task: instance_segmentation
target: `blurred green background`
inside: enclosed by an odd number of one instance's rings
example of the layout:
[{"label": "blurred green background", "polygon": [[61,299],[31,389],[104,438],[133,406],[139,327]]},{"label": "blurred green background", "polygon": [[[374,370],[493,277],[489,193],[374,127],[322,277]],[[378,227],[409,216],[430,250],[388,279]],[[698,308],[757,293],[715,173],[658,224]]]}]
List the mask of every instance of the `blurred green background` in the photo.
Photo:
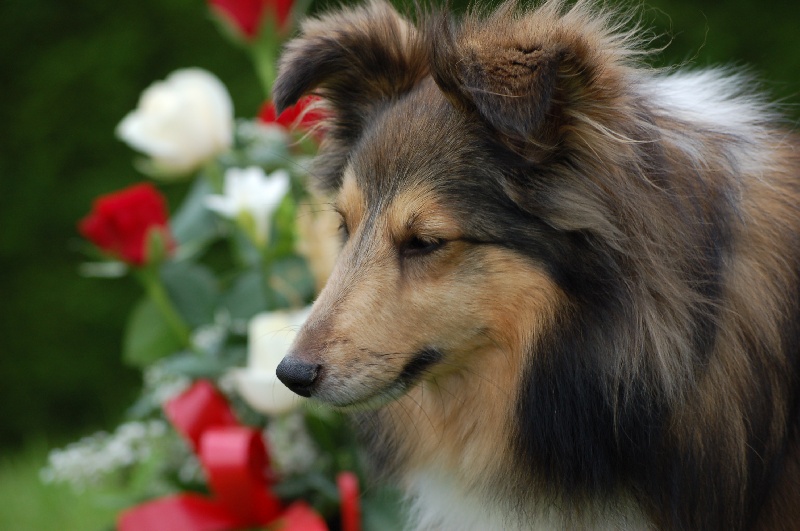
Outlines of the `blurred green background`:
[{"label": "blurred green background", "polygon": [[[135,155],[113,136],[115,125],[135,106],[142,89],[180,67],[200,66],[221,77],[233,96],[237,116],[253,117],[262,101],[258,82],[244,53],[224,39],[210,19],[204,0],[147,0],[112,2],[97,0],[4,0],[0,4],[0,57],[3,78],[0,105],[0,297],[0,479],[0,496],[15,490],[11,477],[36,471],[48,448],[98,429],[112,429],[136,394],[141,376],[121,364],[119,353],[125,317],[141,292],[132,280],[84,279],[77,273],[82,257],[74,224],[89,210],[93,197],[142,180],[131,164]],[[688,62],[694,66],[725,64],[748,65],[764,82],[769,93],[786,104],[789,117],[797,119],[800,85],[800,3],[696,0],[650,0],[644,8],[644,21],[662,35],[658,43],[670,45],[653,60],[660,65]],[[183,189],[173,185],[164,191],[177,200]],[[331,2],[316,3],[312,9],[322,9]],[[30,529],[22,522],[14,529]]]}]

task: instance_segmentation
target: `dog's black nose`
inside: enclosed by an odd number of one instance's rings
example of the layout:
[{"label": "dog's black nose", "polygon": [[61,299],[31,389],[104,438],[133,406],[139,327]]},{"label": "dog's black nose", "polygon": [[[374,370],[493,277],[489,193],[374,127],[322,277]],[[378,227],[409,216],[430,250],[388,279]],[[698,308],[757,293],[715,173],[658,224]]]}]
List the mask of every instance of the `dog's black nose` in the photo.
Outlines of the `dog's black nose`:
[{"label": "dog's black nose", "polygon": [[309,397],[314,383],[318,376],[320,365],[303,362],[290,355],[283,358],[277,368],[276,373],[277,377],[291,390],[301,396],[305,397]]}]

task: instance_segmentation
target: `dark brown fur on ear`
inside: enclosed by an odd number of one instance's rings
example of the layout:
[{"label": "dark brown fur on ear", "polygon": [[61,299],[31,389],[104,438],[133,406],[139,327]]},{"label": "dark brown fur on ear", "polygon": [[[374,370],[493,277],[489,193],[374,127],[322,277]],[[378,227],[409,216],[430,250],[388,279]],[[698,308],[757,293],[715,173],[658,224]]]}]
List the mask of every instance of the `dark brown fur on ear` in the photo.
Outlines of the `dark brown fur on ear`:
[{"label": "dark brown fur on ear", "polygon": [[373,0],[365,5],[306,20],[303,24],[300,36],[287,44],[279,65],[279,72],[273,90],[273,98],[279,111],[296,102],[302,95],[314,92],[322,96],[332,115],[327,127],[326,138],[316,163],[314,172],[325,189],[335,188],[339,183],[341,170],[351,146],[359,137],[365,124],[384,100],[397,97],[409,91],[428,73],[427,52],[416,29],[384,0]]},{"label": "dark brown fur on ear", "polygon": [[[443,17],[433,20],[428,27],[431,76],[456,107],[475,112],[501,134],[515,150],[537,159],[564,142],[564,133],[577,121],[575,117],[593,116],[592,108],[615,108],[610,103],[616,96],[622,80],[616,68],[624,66],[624,57],[609,57],[614,51],[630,50],[612,41],[625,39],[626,35],[607,32],[609,15],[595,13],[598,19],[575,25],[573,19],[586,15],[585,1],[569,11],[560,0],[548,2],[533,12],[521,13],[515,0],[510,0],[489,16],[478,13],[468,15],[460,24]],[[573,27],[582,27],[582,32],[575,32]]]},{"label": "dark brown fur on ear", "polygon": [[497,46],[485,46],[486,39],[470,40],[472,35],[460,28],[454,28],[450,20],[441,17],[434,25],[436,38],[433,42],[431,53],[432,75],[440,87],[457,107],[477,110],[481,116],[502,133],[525,139],[538,134],[551,107],[551,101],[557,80],[557,69],[565,53],[565,47],[557,43],[539,43],[527,36],[514,42],[506,40],[500,32],[496,35]]}]

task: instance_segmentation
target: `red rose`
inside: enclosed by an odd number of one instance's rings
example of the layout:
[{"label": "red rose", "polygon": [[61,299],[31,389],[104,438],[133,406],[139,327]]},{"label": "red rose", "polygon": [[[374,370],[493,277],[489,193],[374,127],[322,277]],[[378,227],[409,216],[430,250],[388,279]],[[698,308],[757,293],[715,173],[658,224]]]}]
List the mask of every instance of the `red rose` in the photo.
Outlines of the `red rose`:
[{"label": "red rose", "polygon": [[271,11],[279,29],[283,29],[288,19],[294,0],[209,0],[210,7],[231,22],[249,39],[255,38],[258,34],[266,10]]},{"label": "red rose", "polygon": [[147,238],[151,230],[161,230],[169,246],[172,241],[167,224],[168,217],[165,199],[152,185],[145,183],[127,188],[114,193],[102,196],[95,200],[92,212],[78,223],[79,233],[101,249],[133,265],[141,266],[147,262]]},{"label": "red rose", "polygon": [[292,127],[296,127],[302,130],[309,130],[324,118],[324,114],[318,110],[307,110],[308,107],[317,102],[320,98],[313,96],[306,96],[298,101],[295,105],[288,108],[283,111],[280,116],[276,116],[276,111],[273,103],[270,101],[265,102],[258,113],[258,120],[263,123],[268,124],[278,124],[288,129]]}]

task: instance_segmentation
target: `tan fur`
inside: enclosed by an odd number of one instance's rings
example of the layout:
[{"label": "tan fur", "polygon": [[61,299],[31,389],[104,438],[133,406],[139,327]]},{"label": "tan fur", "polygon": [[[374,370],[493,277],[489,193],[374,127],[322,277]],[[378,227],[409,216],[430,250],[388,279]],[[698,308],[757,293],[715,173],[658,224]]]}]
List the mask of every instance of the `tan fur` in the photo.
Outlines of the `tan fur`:
[{"label": "tan fur", "polygon": [[[473,348],[447,360],[441,374],[435,375],[386,408],[386,415],[400,439],[409,441],[408,453],[409,475],[431,466],[453,471],[468,490],[483,488],[489,479],[501,483],[503,474],[513,465],[502,458],[509,453],[507,434],[511,420],[508,405],[514,402],[525,361],[521,355],[535,340],[538,331],[551,324],[553,309],[563,303],[560,290],[539,271],[512,254],[501,250],[488,250],[479,260],[485,271],[479,289],[461,293],[455,304],[464,306],[477,302],[483,306],[480,319],[471,324],[485,334]],[[442,279],[443,289],[453,292],[460,292],[452,277],[464,272],[458,271],[448,279]],[[415,334],[414,329],[404,329],[405,334]]]}]

